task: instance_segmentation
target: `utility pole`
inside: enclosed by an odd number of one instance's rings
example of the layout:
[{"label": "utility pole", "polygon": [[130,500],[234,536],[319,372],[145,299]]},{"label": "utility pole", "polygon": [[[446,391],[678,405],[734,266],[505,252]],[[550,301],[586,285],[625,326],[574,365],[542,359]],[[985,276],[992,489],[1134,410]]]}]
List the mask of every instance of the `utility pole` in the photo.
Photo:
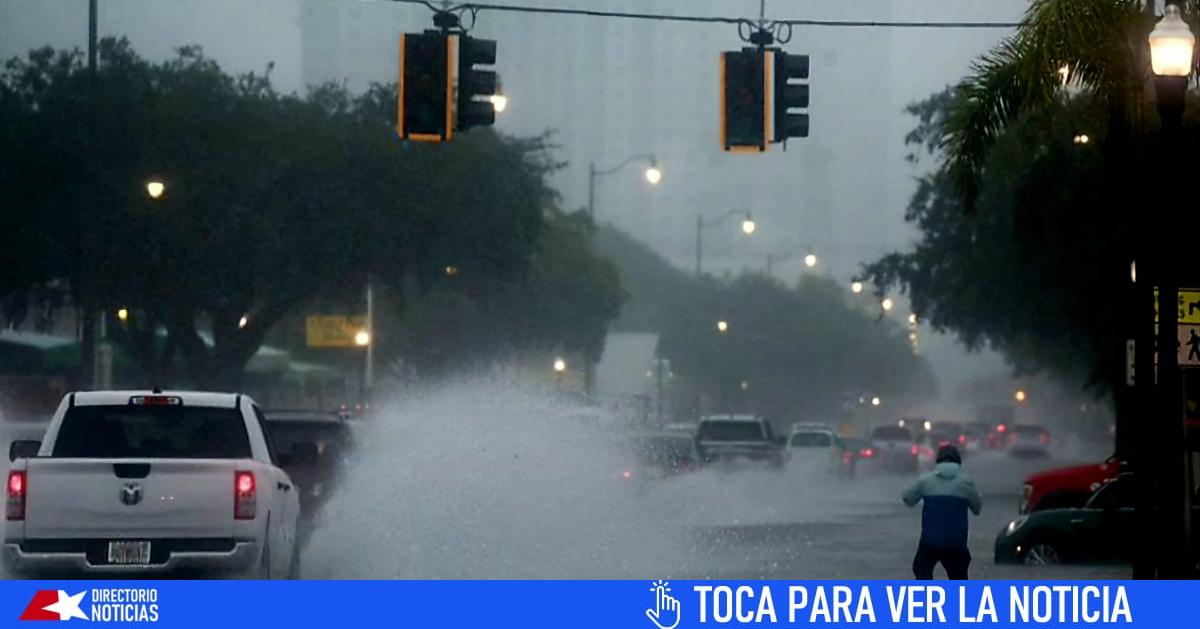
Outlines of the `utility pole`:
[{"label": "utility pole", "polygon": [[374,323],[373,286],[369,278],[366,289],[366,328],[368,336],[368,342],[365,348],[365,361],[363,377],[363,387],[361,403],[369,407],[372,398],[374,371],[374,349],[376,342]]},{"label": "utility pole", "polygon": [[[99,388],[102,369],[99,369],[97,348],[100,334],[98,328],[103,319],[104,312],[96,313],[90,299],[85,298],[82,303],[83,316],[80,324],[81,378],[83,386],[94,389]],[[89,0],[88,29],[88,136],[86,140],[89,155],[94,156],[97,143],[97,58],[98,0]],[[73,287],[77,296],[87,287]]]}]

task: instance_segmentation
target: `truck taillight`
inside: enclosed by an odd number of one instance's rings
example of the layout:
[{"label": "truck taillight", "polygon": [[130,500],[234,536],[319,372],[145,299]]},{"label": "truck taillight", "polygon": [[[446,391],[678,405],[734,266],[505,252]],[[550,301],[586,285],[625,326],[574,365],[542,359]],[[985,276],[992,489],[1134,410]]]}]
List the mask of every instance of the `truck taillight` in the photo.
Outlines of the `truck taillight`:
[{"label": "truck taillight", "polygon": [[917,456],[920,452],[920,450],[919,446],[914,444],[915,445],[912,445],[910,449],[911,453],[913,456]]},{"label": "truck taillight", "polygon": [[8,475],[6,513],[7,520],[14,521],[24,520],[27,494],[27,476],[24,470],[11,470]]},{"label": "truck taillight", "polygon": [[252,471],[236,471],[234,479],[234,490],[235,506],[234,513],[235,519],[254,519],[256,515],[256,479]]}]

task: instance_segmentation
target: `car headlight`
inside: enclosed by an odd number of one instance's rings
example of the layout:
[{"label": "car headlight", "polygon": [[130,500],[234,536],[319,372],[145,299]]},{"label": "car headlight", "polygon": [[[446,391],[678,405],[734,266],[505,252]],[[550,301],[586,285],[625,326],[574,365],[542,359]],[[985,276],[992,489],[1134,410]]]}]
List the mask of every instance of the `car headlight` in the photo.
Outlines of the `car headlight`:
[{"label": "car headlight", "polygon": [[1006,528],[1006,534],[1011,535],[1025,524],[1028,519],[1028,516],[1020,516],[1009,523]]}]

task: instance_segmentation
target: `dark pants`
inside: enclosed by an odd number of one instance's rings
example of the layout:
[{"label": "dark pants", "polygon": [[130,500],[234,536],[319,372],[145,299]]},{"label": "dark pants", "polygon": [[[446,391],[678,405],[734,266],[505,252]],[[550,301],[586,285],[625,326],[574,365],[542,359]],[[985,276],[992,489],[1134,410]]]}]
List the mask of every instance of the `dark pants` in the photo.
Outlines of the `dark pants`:
[{"label": "dark pants", "polygon": [[936,547],[921,543],[918,547],[912,566],[915,578],[919,580],[932,580],[934,576],[934,569],[939,562],[942,564],[950,580],[968,580],[968,568],[971,561],[971,556],[969,550],[965,548],[957,549]]}]

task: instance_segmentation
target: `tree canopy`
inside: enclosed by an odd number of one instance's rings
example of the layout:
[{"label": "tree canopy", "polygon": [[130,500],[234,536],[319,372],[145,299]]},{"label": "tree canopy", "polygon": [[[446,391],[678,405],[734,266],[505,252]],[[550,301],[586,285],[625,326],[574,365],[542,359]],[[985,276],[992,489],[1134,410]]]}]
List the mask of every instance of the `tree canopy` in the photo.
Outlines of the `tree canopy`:
[{"label": "tree canopy", "polygon": [[[627,331],[646,331],[659,333],[658,354],[669,361],[677,383],[672,387],[677,409],[686,416],[699,400],[702,412],[761,412],[781,421],[814,420],[837,421],[861,400],[879,396],[892,408],[929,401],[939,393],[927,362],[912,351],[903,328],[893,320],[881,318],[838,283],[828,278],[805,277],[794,288],[763,274],[747,274],[728,280],[705,275],[698,279],[677,268],[627,235],[605,226],[596,238],[597,251],[615,263],[630,300],[615,328]],[[717,328],[719,320],[728,323],[724,334]]]},{"label": "tree canopy", "polygon": [[[557,196],[544,179],[557,165],[545,138],[512,138],[480,129],[440,146],[400,142],[393,133],[395,86],[375,86],[358,97],[328,84],[302,96],[276,92],[267,72],[231,76],[195,48],[182,48],[174,58],[156,63],[139,57],[124,40],[101,40],[98,70],[92,78],[78,51],[37,50],[7,63],[0,81],[0,199],[6,235],[0,254],[0,288],[10,316],[19,316],[22,300],[40,285],[64,281],[82,309],[130,312],[114,332],[157,382],[182,358],[191,382],[202,386],[231,387],[272,326],[307,301],[373,281],[384,287],[415,285],[420,293],[447,289],[445,268],[456,269],[452,291],[481,303],[521,290],[536,291],[543,300],[513,300],[528,307],[501,320],[516,329],[553,327],[564,341],[593,351],[620,297],[611,272],[579,245],[585,238],[556,209]],[[566,329],[564,301],[589,310],[583,325]],[[149,180],[162,181],[165,193],[152,199],[145,186]],[[576,283],[563,282],[563,273],[575,273]]]}]

